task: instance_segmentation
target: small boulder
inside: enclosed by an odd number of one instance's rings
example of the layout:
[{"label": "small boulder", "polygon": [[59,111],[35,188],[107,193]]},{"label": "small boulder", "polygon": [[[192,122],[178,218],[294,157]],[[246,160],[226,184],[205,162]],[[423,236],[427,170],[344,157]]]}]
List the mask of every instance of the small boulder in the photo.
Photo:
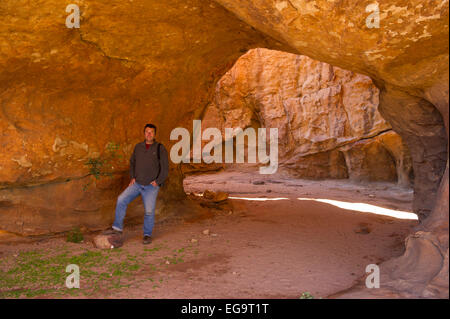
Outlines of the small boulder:
[{"label": "small boulder", "polygon": [[115,234],[101,234],[94,237],[94,246],[100,249],[111,249],[118,248],[122,246],[123,246],[124,240],[123,235]]},{"label": "small boulder", "polygon": [[206,190],[203,193],[203,197],[204,199],[208,199],[209,200],[214,199],[215,195],[216,194],[212,191]]},{"label": "small boulder", "polygon": [[227,200],[229,195],[228,193],[222,192],[218,191],[220,192],[215,193],[215,195],[213,199],[213,201],[217,203],[220,202]]}]

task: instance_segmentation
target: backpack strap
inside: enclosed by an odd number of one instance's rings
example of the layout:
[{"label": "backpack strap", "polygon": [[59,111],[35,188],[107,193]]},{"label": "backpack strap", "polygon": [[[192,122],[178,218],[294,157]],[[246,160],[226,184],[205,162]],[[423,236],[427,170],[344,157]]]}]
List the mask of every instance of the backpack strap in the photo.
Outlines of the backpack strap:
[{"label": "backpack strap", "polygon": [[[157,151],[157,156],[158,160],[159,170],[158,174],[156,178],[158,178],[160,174],[161,171],[160,156],[161,143],[158,143],[157,148],[158,148]],[[163,185],[158,185],[161,186]]]},{"label": "backpack strap", "polygon": [[157,154],[158,162],[160,159],[160,153],[161,143],[158,143],[158,147]]}]

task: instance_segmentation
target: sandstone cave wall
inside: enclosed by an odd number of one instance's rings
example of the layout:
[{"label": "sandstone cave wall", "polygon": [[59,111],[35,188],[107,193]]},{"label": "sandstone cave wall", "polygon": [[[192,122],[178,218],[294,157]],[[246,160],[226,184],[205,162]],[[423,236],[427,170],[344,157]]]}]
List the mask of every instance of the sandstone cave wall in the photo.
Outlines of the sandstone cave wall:
[{"label": "sandstone cave wall", "polygon": [[[90,169],[80,161],[72,160],[79,154],[103,154],[109,142],[131,145],[140,140],[140,130],[133,130],[148,121],[159,122],[161,136],[167,136],[174,126],[187,126],[200,117],[212,98],[216,81],[227,71],[240,55],[252,48],[263,47],[303,54],[320,61],[369,76],[380,90],[380,112],[411,150],[414,170],[415,211],[420,212],[422,231],[409,236],[405,257],[394,265],[397,271],[391,288],[399,292],[410,289],[405,283],[413,283],[415,296],[448,298],[448,67],[448,0],[389,0],[379,3],[380,28],[366,28],[367,7],[372,1],[349,0],[345,2],[322,0],[215,0],[143,0],[125,1],[73,0],[82,10],[82,23],[79,31],[64,28],[66,4],[55,0],[44,1],[6,0],[0,2],[0,130],[2,149],[0,156],[0,226],[4,229],[21,233],[39,233],[49,229],[62,230],[99,215],[99,211],[75,213],[73,196],[87,202],[75,181],[89,175]],[[172,165],[171,179],[162,195],[166,204],[182,197],[181,172]],[[60,198],[68,204],[62,208],[55,205],[40,208],[36,199],[40,191],[64,194]],[[115,195],[114,187],[122,182],[115,180],[112,185],[106,184],[96,189]],[[116,161],[111,168],[117,177],[126,168]],[[420,252],[436,249],[433,260]],[[44,163],[51,165],[52,173],[48,173],[49,167],[39,170]],[[23,204],[31,205],[20,211],[15,207]],[[391,278],[395,271],[385,271],[384,275]],[[54,154],[65,148],[64,156]],[[110,209],[104,205],[105,215],[110,214]],[[370,293],[361,289],[365,298]]]},{"label": "sandstone cave wall", "polygon": [[[232,65],[239,56],[253,47],[289,48],[255,30],[214,2],[205,0],[123,1],[73,0],[80,7],[81,19],[80,29],[68,29],[65,25],[67,4],[57,0],[41,1],[20,1],[0,2],[0,162],[0,229],[22,234],[38,234],[68,230],[75,226],[83,225],[91,229],[105,228],[112,222],[116,198],[128,183],[128,160],[135,144],[143,139],[142,129],[146,123],[153,122],[158,126],[158,139],[169,148],[172,142],[168,140],[173,127],[192,127],[192,119],[200,114],[209,100],[215,83]],[[162,212],[168,203],[175,204],[185,196],[177,166],[172,165],[170,177],[159,198],[158,213]],[[138,209],[134,216],[142,216]]]}]

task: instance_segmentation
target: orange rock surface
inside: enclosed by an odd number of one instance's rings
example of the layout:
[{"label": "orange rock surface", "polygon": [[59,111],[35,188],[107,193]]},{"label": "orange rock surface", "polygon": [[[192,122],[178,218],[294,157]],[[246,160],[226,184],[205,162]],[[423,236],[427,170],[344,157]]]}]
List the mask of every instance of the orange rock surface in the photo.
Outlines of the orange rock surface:
[{"label": "orange rock surface", "polygon": [[[128,160],[135,144],[143,139],[142,129],[146,123],[154,123],[158,126],[157,138],[170,148],[169,134],[174,127],[192,125],[192,118],[198,115],[209,99],[214,84],[241,54],[254,47],[287,48],[244,23],[216,3],[202,0],[134,1],[73,1],[79,5],[81,16],[80,29],[70,29],[65,26],[67,4],[56,0],[43,2],[35,1],[0,1],[0,131],[2,150],[0,154],[0,229],[23,234],[36,234],[67,230],[80,223],[89,228],[107,227],[113,218],[115,199],[127,183]],[[161,210],[165,203],[175,203],[185,197],[177,168],[173,164],[169,179],[159,199]],[[98,181],[91,176],[102,177]],[[112,175],[113,183],[107,175]],[[101,183],[110,185],[104,188]]]},{"label": "orange rock surface", "polygon": [[[405,255],[386,271],[392,289],[408,291],[416,296],[448,298],[448,95],[449,75],[448,44],[448,1],[420,0],[387,0],[379,4],[380,28],[368,28],[366,22],[369,15],[367,7],[372,1],[289,0],[141,0],[127,1],[73,0],[81,9],[81,29],[65,28],[65,3],[55,0],[2,0],[0,4],[0,85],[0,224],[2,229],[27,234],[66,230],[79,223],[107,225],[109,221],[101,216],[111,216],[112,200],[127,182],[120,177],[126,168],[126,159],[133,144],[142,139],[141,130],[146,122],[158,123],[160,140],[168,145],[168,135],[175,126],[190,127],[192,120],[200,118],[211,101],[215,84],[240,56],[251,48],[264,47],[301,54],[355,72],[370,76],[380,91],[379,112],[405,142],[411,153],[414,172],[414,209],[420,215],[422,233],[410,235]],[[108,145],[121,145],[116,152],[119,156],[110,162],[115,181],[100,181],[86,192],[81,189],[92,177],[95,160],[103,162],[109,158]],[[161,196],[162,203],[171,203],[184,198],[181,186],[182,176],[173,165],[171,178]]]}]

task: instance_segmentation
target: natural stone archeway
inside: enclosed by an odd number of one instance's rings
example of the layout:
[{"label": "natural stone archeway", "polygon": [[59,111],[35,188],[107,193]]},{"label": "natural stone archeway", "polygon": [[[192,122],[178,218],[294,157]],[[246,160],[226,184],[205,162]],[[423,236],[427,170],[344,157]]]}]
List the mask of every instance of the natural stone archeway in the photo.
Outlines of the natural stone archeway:
[{"label": "natural stone archeway", "polygon": [[[202,129],[210,128],[219,128],[223,136],[226,128],[254,129],[262,127],[278,128],[278,169],[287,170],[291,176],[313,179],[336,178],[348,178],[361,181],[395,181],[407,187],[411,185],[412,173],[412,162],[408,149],[400,137],[395,133],[377,110],[379,103],[379,92],[369,77],[349,71],[300,55],[260,48],[250,50],[239,59],[217,84],[213,100],[204,113],[202,121]],[[216,170],[217,166],[197,164],[199,170]],[[186,173],[197,172],[195,163],[185,169]]]},{"label": "natural stone archeway", "polygon": [[[208,0],[136,0],[132,2],[87,0],[72,1],[81,7],[81,29],[68,29],[64,26],[66,5],[58,1],[6,1],[0,2],[0,129],[2,149],[0,156],[0,222],[2,229],[22,233],[35,233],[65,229],[83,221],[90,227],[107,220],[111,210],[111,197],[124,185],[127,162],[108,152],[107,145],[118,143],[122,146],[119,152],[124,158],[129,156],[133,143],[141,138],[138,128],[151,121],[159,124],[158,134],[167,145],[170,129],[185,126],[201,116],[211,98],[214,85],[239,56],[251,48],[262,47],[302,54],[321,61],[370,76],[380,91],[380,112],[407,143],[412,155],[415,178],[414,208],[421,218],[420,232],[408,237],[406,254],[392,263],[392,270],[385,281],[398,290],[411,290],[412,279],[415,295],[430,297],[448,297],[448,1],[414,0],[385,1],[380,4],[380,29],[365,28],[367,1],[349,0],[344,6],[338,1]],[[103,163],[106,155],[114,156],[108,169],[113,172],[113,179],[101,180],[83,192],[90,169],[84,163]],[[171,167],[171,178],[161,196],[161,203],[170,204],[185,197],[181,186],[182,176],[177,167]],[[435,249],[437,258],[428,259],[421,250]],[[432,267],[424,267],[424,263],[433,263]]]}]

